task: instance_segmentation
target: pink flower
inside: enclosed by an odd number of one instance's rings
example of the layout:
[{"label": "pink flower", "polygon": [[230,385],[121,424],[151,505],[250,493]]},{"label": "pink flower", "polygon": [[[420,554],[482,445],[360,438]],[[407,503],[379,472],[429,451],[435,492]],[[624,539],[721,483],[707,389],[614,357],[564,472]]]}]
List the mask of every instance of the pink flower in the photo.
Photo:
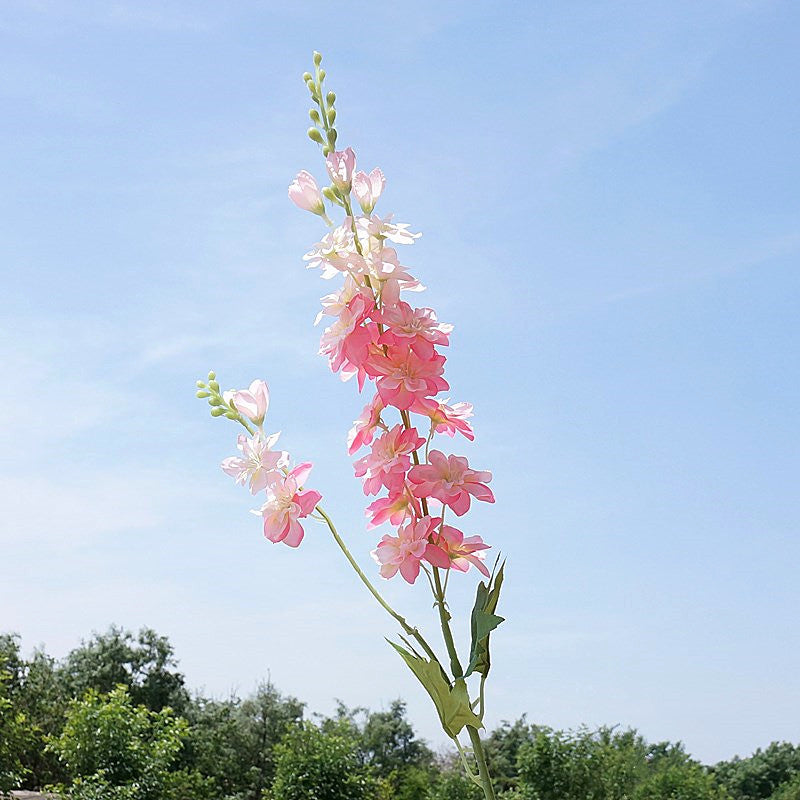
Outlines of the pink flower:
[{"label": "pink flower", "polygon": [[368,315],[374,302],[359,292],[342,308],[337,320],[325,330],[321,338],[319,353],[328,356],[331,370],[337,372],[344,367],[360,367],[366,360],[369,354],[369,346],[378,335],[377,327],[364,325]]},{"label": "pink flower", "polygon": [[371,453],[353,463],[356,477],[364,477],[364,494],[377,494],[384,486],[391,491],[399,489],[411,464],[410,454],[423,445],[425,441],[414,428],[406,429],[400,423],[373,442]]},{"label": "pink flower", "polygon": [[353,150],[349,147],[342,151],[335,151],[329,154],[326,159],[326,166],[333,185],[342,192],[349,193],[353,174],[356,164],[356,158]]},{"label": "pink flower", "polygon": [[303,463],[294,468],[285,476],[267,487],[268,500],[259,510],[252,512],[263,516],[264,536],[274,543],[283,542],[291,547],[297,547],[303,539],[304,529],[298,520],[307,517],[314,509],[321,499],[320,492],[300,488],[307,478],[312,468],[311,463]]},{"label": "pink flower", "polygon": [[[420,237],[422,233],[413,233],[408,230],[410,226],[404,223],[392,223],[390,215],[384,219],[377,216],[362,217],[357,220],[360,238],[375,239],[379,241],[388,240],[396,244],[413,244],[416,239]],[[370,242],[370,248],[374,246]]]},{"label": "pink flower", "polygon": [[399,301],[395,305],[381,309],[380,313],[374,316],[375,321],[383,324],[387,328],[378,342],[382,344],[410,345],[421,358],[430,358],[433,354],[435,345],[445,346],[449,344],[449,336],[454,326],[438,322],[435,312],[428,308],[413,308],[407,303]]},{"label": "pink flower", "polygon": [[462,572],[467,572],[470,566],[474,566],[487,577],[491,574],[483,562],[485,557],[483,551],[491,547],[482,541],[480,536],[465,537],[461,531],[451,526],[443,525],[426,552],[426,559],[437,566],[451,567]]},{"label": "pink flower", "polygon": [[370,403],[364,407],[360,416],[354,423],[348,435],[348,453],[352,455],[362,447],[372,443],[375,431],[379,424],[381,413],[384,407],[379,395],[376,394]]},{"label": "pink flower", "polygon": [[314,325],[318,324],[324,316],[329,316],[338,317],[356,295],[362,293],[362,289],[353,277],[348,274],[341,288],[335,292],[324,296],[321,300],[322,309],[315,318]]},{"label": "pink flower", "polygon": [[324,236],[303,258],[307,262],[307,269],[321,267],[321,276],[325,279],[330,279],[343,272],[363,272],[365,268],[362,257],[356,251],[353,235],[350,225],[346,223],[337,227]]},{"label": "pink flower", "polygon": [[375,168],[368,175],[362,171],[355,174],[352,184],[353,191],[365,215],[371,213],[385,186],[385,178],[382,172],[379,168]]},{"label": "pink flower", "polygon": [[318,215],[324,214],[325,210],[321,194],[315,179],[307,171],[301,170],[289,186],[288,191],[289,198],[300,208],[311,212]]},{"label": "pink flower", "polygon": [[262,380],[254,380],[247,390],[235,390],[224,393],[224,398],[233,405],[235,409],[259,426],[263,423],[269,404],[269,390],[267,384]]},{"label": "pink flower", "polygon": [[229,457],[222,461],[221,468],[229,475],[234,478],[237,484],[244,485],[249,482],[251,494],[255,494],[264,489],[271,483],[281,478],[280,468],[285,466],[288,458],[286,452],[270,450],[278,440],[280,433],[275,433],[265,438],[259,430],[251,439],[242,434],[238,436],[237,445],[243,457]]},{"label": "pink flower", "polygon": [[366,526],[368,530],[379,526],[387,521],[396,527],[400,525],[410,517],[418,517],[422,514],[418,501],[408,491],[407,487],[403,486],[402,490],[390,493],[388,497],[379,499],[368,506],[365,513],[370,519]]},{"label": "pink flower", "polygon": [[411,411],[430,417],[435,432],[453,437],[457,431],[473,442],[474,434],[472,427],[467,419],[473,416],[473,404],[461,402],[451,406],[444,402],[438,402],[433,399],[425,398],[413,404]]},{"label": "pink flower", "polygon": [[448,456],[437,450],[432,450],[429,455],[430,463],[411,467],[408,476],[412,491],[417,498],[432,497],[449,506],[459,517],[469,510],[472,495],[478,500],[493,503],[495,499],[492,492],[485,484],[491,481],[492,475],[487,471],[477,471],[470,469],[466,458],[452,455]]},{"label": "pink flower", "polygon": [[429,517],[425,517],[417,522],[411,522],[398,530],[397,536],[385,535],[372,553],[373,557],[380,566],[380,575],[387,579],[393,577],[399,570],[405,581],[412,585],[418,576],[420,568],[420,562],[425,556],[429,543],[429,537],[435,530],[435,521]]},{"label": "pink flower", "polygon": [[415,401],[435,394],[450,387],[442,376],[444,368],[445,358],[435,353],[429,358],[423,359],[412,350],[400,347],[388,347],[388,354],[379,351],[373,352],[365,366],[368,373],[376,378],[376,387],[384,403],[402,410],[410,408]]}]

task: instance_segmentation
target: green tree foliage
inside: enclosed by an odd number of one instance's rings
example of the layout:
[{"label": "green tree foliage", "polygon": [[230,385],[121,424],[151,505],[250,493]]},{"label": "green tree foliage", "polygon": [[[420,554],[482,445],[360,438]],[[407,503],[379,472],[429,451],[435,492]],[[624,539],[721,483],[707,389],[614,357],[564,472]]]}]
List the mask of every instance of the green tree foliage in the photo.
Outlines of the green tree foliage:
[{"label": "green tree foliage", "polygon": [[482,800],[484,796],[483,791],[460,771],[456,768],[443,770],[433,781],[429,791],[428,800]]},{"label": "green tree foliage", "polygon": [[388,711],[368,713],[361,734],[361,748],[366,762],[382,777],[387,777],[393,773],[412,767],[417,768],[430,767],[433,761],[433,754],[423,741],[417,738],[411,725],[407,719],[405,703],[399,699],[392,702]]},{"label": "green tree foliage", "polygon": [[244,700],[234,697],[225,701],[198,699],[187,708],[186,716],[189,722],[189,731],[182,759],[182,764],[214,779],[221,796],[247,800],[260,800],[265,789],[271,785],[275,771],[275,748],[290,727],[298,723],[302,718],[303,704],[291,697],[285,698],[269,683],[262,683],[251,696]]},{"label": "green tree foliage", "polygon": [[378,793],[379,783],[370,776],[367,766],[360,763],[357,740],[353,735],[351,726],[345,723],[329,726],[324,730],[311,723],[307,722],[290,729],[276,749],[276,770],[270,796],[272,800],[368,800],[372,800]]},{"label": "green tree foliage", "polygon": [[[56,661],[41,650],[24,659],[16,635],[0,635],[0,790],[59,785],[65,800],[360,800],[480,800],[483,792],[465,777],[457,753],[436,757],[414,732],[401,699],[379,712],[340,706],[335,718],[303,723],[303,704],[265,683],[245,699],[234,696],[224,700],[188,696],[169,641],[146,627],[137,634],[113,627]],[[485,748],[500,800],[800,800],[800,747],[777,742],[747,758],[722,762],[711,770],[692,760],[679,743],[648,744],[636,731],[607,728],[561,732],[529,724],[524,718],[503,724],[487,735]]]},{"label": "green tree foliage", "polygon": [[507,793],[518,787],[518,758],[520,749],[523,745],[532,741],[535,735],[535,727],[527,723],[525,715],[512,724],[506,721],[496,728],[486,737],[485,748],[488,766],[498,791],[502,793]]},{"label": "green tree foliage", "polygon": [[700,765],[688,758],[682,746],[665,743],[650,745],[634,731],[603,728],[593,732],[586,729],[570,732],[555,731],[545,728],[535,728],[532,740],[520,746],[518,760],[520,794],[526,800],[666,800],[722,800],[728,795],[716,785],[711,775]]},{"label": "green tree foliage", "polygon": [[681,766],[671,765],[657,771],[641,784],[637,786],[633,796],[633,800],[727,800],[730,796],[723,788],[718,786],[709,772],[698,765],[690,764]]},{"label": "green tree foliage", "polygon": [[12,673],[6,670],[6,661],[0,655],[0,794],[20,787],[25,771],[20,755],[22,744],[25,738],[25,716],[18,712],[9,696],[9,687],[13,679]]},{"label": "green tree foliage", "polygon": [[771,797],[770,800],[800,800],[800,774],[796,774],[795,777],[784,783],[779,787]]},{"label": "green tree foliage", "polygon": [[171,786],[169,772],[180,750],[187,726],[186,721],[176,717],[169,708],[154,713],[142,705],[135,705],[125,686],[118,686],[106,695],[90,689],[83,699],[71,702],[63,732],[52,744],[52,748],[63,762],[72,784],[60,787],[59,793],[71,800],[98,800],[108,798],[115,800],[165,800]]},{"label": "green tree foliage", "polygon": [[113,625],[105,634],[97,634],[70,653],[62,667],[64,683],[71,697],[81,697],[89,688],[106,694],[119,685],[126,686],[134,702],[145,706],[152,711],[159,711],[167,706],[181,713],[188,701],[183,675],[178,672],[173,649],[168,639],[147,628],[142,628],[137,635]]},{"label": "green tree foliage", "polygon": [[779,787],[800,775],[800,747],[786,742],[773,742],[765,750],[759,749],[749,758],[742,759],[737,757],[729,761],[717,764],[713,770],[718,783],[726,788],[735,800],[765,800],[773,795]]}]

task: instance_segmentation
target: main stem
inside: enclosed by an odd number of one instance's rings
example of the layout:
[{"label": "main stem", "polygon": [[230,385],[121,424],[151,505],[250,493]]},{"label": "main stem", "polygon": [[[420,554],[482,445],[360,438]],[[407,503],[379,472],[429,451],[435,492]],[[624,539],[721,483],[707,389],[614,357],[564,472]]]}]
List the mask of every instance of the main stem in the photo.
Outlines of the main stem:
[{"label": "main stem", "polygon": [[[450,660],[451,668],[454,679],[463,678],[463,671],[455,645],[450,624],[450,615],[446,608],[445,596],[438,568],[434,567],[433,571],[435,592],[435,598],[439,614],[441,629]],[[472,746],[474,756],[478,766],[480,784],[485,796],[486,800],[497,800],[495,794],[487,764],[483,744],[477,729],[466,725]],[[401,410],[401,418],[406,429],[411,428],[409,411]],[[415,464],[419,464],[418,454],[414,450],[412,457]],[[428,513],[426,501],[423,497],[422,502],[424,513]],[[481,700],[483,696],[483,684],[481,684]],[[483,703],[481,702],[481,713],[483,713]]]}]

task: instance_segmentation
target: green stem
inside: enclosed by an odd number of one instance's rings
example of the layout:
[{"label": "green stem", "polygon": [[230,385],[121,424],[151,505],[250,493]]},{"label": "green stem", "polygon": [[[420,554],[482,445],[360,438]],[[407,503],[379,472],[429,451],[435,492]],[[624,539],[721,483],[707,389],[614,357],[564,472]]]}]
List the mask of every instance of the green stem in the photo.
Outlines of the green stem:
[{"label": "green stem", "polygon": [[446,605],[438,566],[433,568],[433,573],[435,588],[435,599],[439,614],[440,622],[443,636],[450,659],[451,669],[454,678],[463,678],[463,669],[459,660],[452,633],[449,622],[450,618]]},{"label": "green stem", "polygon": [[482,741],[477,730],[471,726],[467,726],[467,730],[472,744],[473,751],[478,767],[480,783],[484,793],[486,800],[496,800],[496,795],[493,788],[487,765]]},{"label": "green stem", "polygon": [[414,638],[433,662],[439,663],[439,659],[418,630],[407,622],[404,617],[394,610],[383,598],[357,563],[339,534],[331,519],[321,506],[317,505],[315,510],[320,514],[329,528],[337,544],[358,576],[376,600],[398,623],[406,634]]}]

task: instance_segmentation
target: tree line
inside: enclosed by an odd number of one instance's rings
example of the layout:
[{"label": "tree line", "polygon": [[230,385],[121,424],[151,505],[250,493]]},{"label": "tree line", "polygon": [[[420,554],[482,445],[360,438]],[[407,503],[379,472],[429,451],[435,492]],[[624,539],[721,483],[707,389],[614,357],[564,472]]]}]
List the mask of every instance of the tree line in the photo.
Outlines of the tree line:
[{"label": "tree line", "polygon": [[[50,789],[66,800],[480,800],[483,793],[462,774],[458,753],[436,754],[412,730],[401,699],[382,712],[340,705],[333,717],[307,717],[302,701],[282,694],[270,683],[263,683],[247,697],[210,698],[188,692],[169,640],[147,627],[135,633],[115,627],[95,635],[58,661],[40,649],[23,659],[18,636],[0,634],[0,794],[19,788]],[[487,757],[502,800],[800,800],[800,745],[775,742],[749,756],[705,766],[689,756],[681,743],[649,743],[635,731],[610,728],[557,731],[522,718],[494,729],[487,737]]]}]

